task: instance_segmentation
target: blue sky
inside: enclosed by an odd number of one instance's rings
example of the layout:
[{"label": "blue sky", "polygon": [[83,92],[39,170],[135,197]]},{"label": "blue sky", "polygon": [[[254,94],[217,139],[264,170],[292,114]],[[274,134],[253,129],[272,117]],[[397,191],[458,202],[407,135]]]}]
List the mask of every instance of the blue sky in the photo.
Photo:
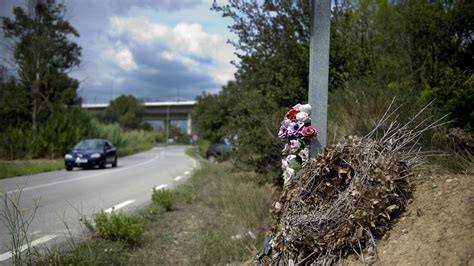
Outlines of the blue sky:
[{"label": "blue sky", "polygon": [[[175,100],[192,100],[204,91],[216,92],[232,78],[236,68],[229,62],[237,59],[234,53],[234,49],[226,40],[235,38],[227,28],[232,21],[222,18],[220,14],[210,10],[212,0],[64,0],[67,10],[66,17],[82,36],[74,40],[82,47],[82,66],[70,73],[81,82],[79,93],[85,103],[104,103],[122,94],[131,94],[139,98],[156,101]],[[0,16],[11,16],[12,7],[25,4],[23,0],[0,0]]]}]

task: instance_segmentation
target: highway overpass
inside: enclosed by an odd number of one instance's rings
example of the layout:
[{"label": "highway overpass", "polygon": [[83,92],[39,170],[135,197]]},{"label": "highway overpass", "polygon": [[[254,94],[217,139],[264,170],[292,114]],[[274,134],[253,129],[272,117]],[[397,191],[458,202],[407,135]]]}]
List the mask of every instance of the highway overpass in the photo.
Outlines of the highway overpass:
[{"label": "highway overpass", "polygon": [[[148,122],[160,121],[164,122],[169,121],[187,121],[186,130],[188,134],[193,134],[192,112],[196,104],[196,101],[171,101],[167,102],[145,102],[143,103],[145,107],[144,120]],[[82,108],[94,112],[103,112],[108,105],[109,104],[82,104]]]}]

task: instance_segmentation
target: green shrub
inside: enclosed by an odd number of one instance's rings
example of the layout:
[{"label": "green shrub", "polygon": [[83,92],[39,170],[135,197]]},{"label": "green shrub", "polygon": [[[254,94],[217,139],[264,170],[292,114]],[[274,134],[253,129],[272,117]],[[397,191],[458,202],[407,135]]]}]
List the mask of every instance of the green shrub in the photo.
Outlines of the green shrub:
[{"label": "green shrub", "polygon": [[168,211],[172,210],[174,204],[176,199],[174,192],[170,190],[166,190],[162,189],[158,190],[154,189],[153,192],[152,197],[152,201],[164,207],[166,211]]},{"label": "green shrub", "polygon": [[35,144],[40,148],[38,156],[41,157],[46,155],[50,158],[57,158],[63,156],[67,149],[71,147],[83,138],[92,134],[94,129],[91,123],[91,115],[77,106],[75,107],[63,110],[61,109],[54,110],[48,118],[40,126],[38,132],[38,138]]},{"label": "green shrub", "polygon": [[161,134],[155,131],[135,130],[125,130],[117,124],[103,124],[98,121],[94,119],[91,122],[94,128],[94,132],[91,137],[105,138],[111,141],[118,151],[118,156],[123,156],[131,154],[152,148],[155,145],[156,141],[162,138]]},{"label": "green shrub", "polygon": [[197,141],[199,155],[203,156],[201,157],[206,157],[206,153],[209,146],[210,146],[210,142],[206,140],[202,139],[201,139]]},{"label": "green shrub", "polygon": [[63,156],[67,148],[72,146],[81,139],[92,134],[93,130],[91,122],[91,116],[86,112],[77,107],[63,109],[57,108],[49,115],[47,119],[39,124],[36,135],[33,134],[31,126],[26,123],[21,123],[0,129],[0,158],[12,160],[16,159],[49,158],[57,158]]},{"label": "green shrub", "polygon": [[107,240],[115,241],[122,240],[132,244],[136,243],[141,239],[144,229],[144,222],[139,218],[134,216],[130,216],[123,213],[116,213],[112,212],[110,215],[103,212],[94,215],[95,229],[96,234],[100,237]]},{"label": "green shrub", "polygon": [[36,152],[33,146],[35,146],[31,137],[31,129],[24,127],[10,127],[1,133],[0,140],[0,157],[5,159],[12,160],[20,158],[31,158],[36,157]]}]

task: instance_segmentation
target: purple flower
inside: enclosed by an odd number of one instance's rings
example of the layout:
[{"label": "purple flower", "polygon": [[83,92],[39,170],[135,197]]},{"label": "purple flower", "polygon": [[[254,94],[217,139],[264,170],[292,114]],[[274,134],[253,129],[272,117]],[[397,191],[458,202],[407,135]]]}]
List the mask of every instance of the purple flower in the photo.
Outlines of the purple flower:
[{"label": "purple flower", "polygon": [[287,135],[289,136],[293,136],[297,137],[301,136],[302,131],[304,127],[304,123],[300,122],[291,122],[288,127],[287,130]]},{"label": "purple flower", "polygon": [[281,126],[279,131],[278,136],[281,140],[284,140],[288,138],[288,132],[287,127]]},{"label": "purple flower", "polygon": [[285,116],[282,122],[281,121],[281,125],[282,127],[286,127],[287,128],[290,124],[291,122],[292,121],[287,118]]}]

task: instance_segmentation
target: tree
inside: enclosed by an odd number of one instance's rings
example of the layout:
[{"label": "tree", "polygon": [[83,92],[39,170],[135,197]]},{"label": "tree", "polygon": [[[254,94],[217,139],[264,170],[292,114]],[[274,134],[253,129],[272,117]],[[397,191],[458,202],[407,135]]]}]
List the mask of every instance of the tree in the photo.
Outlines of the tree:
[{"label": "tree", "polygon": [[52,0],[28,0],[26,8],[15,7],[13,11],[15,18],[2,17],[2,26],[5,37],[13,40],[13,54],[17,67],[19,79],[18,87],[28,91],[28,104],[27,108],[31,118],[31,126],[34,137],[41,119],[45,118],[52,109],[56,106],[61,107],[65,104],[73,104],[80,101],[76,93],[79,84],[77,80],[68,77],[67,72],[80,64],[81,48],[74,42],[70,40],[70,36],[78,37],[79,33],[69,22],[64,19],[65,5],[56,3]]},{"label": "tree", "polygon": [[[384,103],[396,96],[399,103],[406,103],[405,112],[434,100],[433,108],[443,114],[450,111],[458,126],[472,129],[474,113],[472,108],[473,72],[472,40],[473,36],[473,1],[383,0],[360,0],[356,1],[336,1],[331,18],[330,83],[330,123],[345,134],[362,134],[371,126],[369,120],[385,109]],[[235,46],[240,62],[237,66],[236,81],[233,86],[228,86],[218,95],[204,95],[199,97],[197,109],[207,118],[199,123],[206,129],[211,129],[205,137],[214,138],[222,134],[219,125],[238,135],[239,141],[237,161],[255,170],[275,174],[279,171],[280,147],[276,138],[279,122],[285,111],[296,103],[307,101],[308,75],[310,11],[309,1],[295,0],[229,0],[225,5],[214,3],[212,9],[233,20],[230,30],[237,35],[238,40],[231,43]],[[199,106],[213,104],[219,107]],[[227,114],[225,118],[219,116]]]},{"label": "tree", "polygon": [[309,53],[310,1],[258,1],[230,0],[227,5],[220,6],[214,1],[213,10],[221,12],[223,17],[228,17],[234,20],[234,24],[229,27],[240,39],[236,42],[231,42],[237,50],[237,55],[240,59],[236,76],[239,85],[247,90],[256,90],[264,96],[273,99],[281,106],[291,105],[296,101],[303,101],[307,99]]},{"label": "tree", "polygon": [[205,139],[213,143],[220,143],[226,135],[231,134],[229,127],[230,108],[232,104],[227,94],[232,88],[236,86],[236,82],[230,81],[227,84],[220,93],[214,94],[204,93],[196,98],[197,104],[193,112],[193,117],[196,117],[195,126],[201,138]]},{"label": "tree", "polygon": [[118,123],[121,126],[127,129],[150,129],[149,125],[143,121],[143,116],[145,109],[143,103],[132,95],[122,95],[111,101],[106,109],[103,117],[106,122]]}]

